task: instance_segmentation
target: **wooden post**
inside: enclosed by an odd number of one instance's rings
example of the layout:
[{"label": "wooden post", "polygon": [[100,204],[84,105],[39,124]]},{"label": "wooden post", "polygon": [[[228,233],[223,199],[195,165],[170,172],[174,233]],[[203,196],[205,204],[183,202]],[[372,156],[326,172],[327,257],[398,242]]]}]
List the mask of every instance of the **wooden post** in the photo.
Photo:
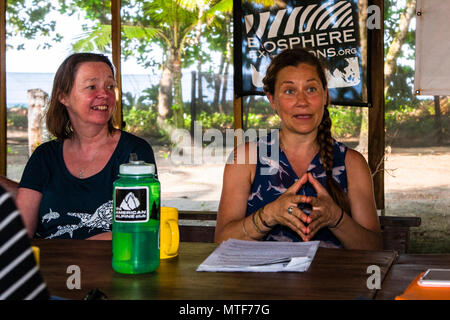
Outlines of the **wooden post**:
[{"label": "wooden post", "polygon": [[[234,114],[234,130],[241,129],[243,130],[243,103],[242,101],[243,97],[237,97],[235,96],[233,104]],[[242,131],[238,131],[240,132],[237,137],[235,134],[234,141],[234,145],[235,147],[242,143],[243,141]]]},{"label": "wooden post", "polygon": [[196,72],[192,70],[191,75],[191,106],[190,104],[191,117],[190,132],[192,137],[194,137],[194,126],[196,119]]},{"label": "wooden post", "polygon": [[112,40],[112,55],[113,63],[115,67],[116,71],[116,80],[117,84],[116,97],[116,109],[113,116],[115,127],[120,129],[124,126],[123,122],[122,113],[122,99],[121,76],[121,16],[120,12],[121,8],[121,0],[112,0],[111,5],[111,12],[112,18],[111,22]]},{"label": "wooden post", "polygon": [[369,30],[370,35],[369,38],[368,51],[370,51],[368,65],[370,69],[370,81],[371,85],[369,89],[372,97],[372,106],[369,110],[369,124],[368,129],[369,133],[368,148],[368,160],[371,171],[376,174],[373,177],[374,190],[377,209],[381,210],[384,215],[385,202],[384,193],[384,163],[385,141],[385,111],[384,88],[384,20],[383,14],[384,10],[384,4],[383,0],[372,0],[372,4],[380,7],[381,17],[380,29],[375,29]]},{"label": "wooden post", "polygon": [[6,92],[6,0],[0,0],[0,175],[6,176],[7,152],[7,139],[6,135],[7,131],[7,115]]},{"label": "wooden post", "polygon": [[436,143],[441,144],[443,139],[443,131],[441,119],[440,97],[441,96],[434,96],[434,100],[435,120],[436,140]]},{"label": "wooden post", "polygon": [[49,104],[49,95],[41,89],[37,88],[38,89],[31,89],[27,90],[28,96],[28,115],[27,113],[28,121],[28,145],[29,157],[37,147],[48,139],[45,135],[46,130],[45,115],[47,109]]}]

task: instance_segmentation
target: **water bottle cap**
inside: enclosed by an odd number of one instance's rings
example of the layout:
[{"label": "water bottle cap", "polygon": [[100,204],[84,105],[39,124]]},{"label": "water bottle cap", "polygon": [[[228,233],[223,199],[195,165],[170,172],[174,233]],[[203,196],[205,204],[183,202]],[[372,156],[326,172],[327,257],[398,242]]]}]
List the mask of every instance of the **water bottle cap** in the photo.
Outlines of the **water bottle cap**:
[{"label": "water bottle cap", "polygon": [[119,168],[120,175],[121,174],[136,175],[151,174],[155,174],[155,165],[153,164],[145,163],[144,161],[140,160],[138,161],[130,161],[129,163],[121,164]]}]

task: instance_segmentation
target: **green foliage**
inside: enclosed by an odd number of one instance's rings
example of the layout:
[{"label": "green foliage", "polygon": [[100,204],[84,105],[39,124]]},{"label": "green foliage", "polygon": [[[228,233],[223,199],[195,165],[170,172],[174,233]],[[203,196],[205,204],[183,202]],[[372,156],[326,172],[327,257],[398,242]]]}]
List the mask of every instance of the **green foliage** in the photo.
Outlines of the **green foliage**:
[{"label": "green foliage", "polygon": [[142,133],[153,135],[159,135],[159,129],[156,122],[158,114],[148,109],[144,109],[134,106],[129,109],[124,109],[123,114],[123,118],[126,124],[126,130],[137,134]]},{"label": "green foliage", "polygon": [[[44,4],[39,0],[6,0],[7,10],[6,9],[7,32],[7,38],[23,37],[27,39],[35,39],[41,36],[47,37],[48,39],[56,42],[60,42],[62,38],[61,34],[55,33],[55,28],[56,22],[47,18],[47,15],[56,9],[50,2]],[[41,48],[45,49],[51,47],[50,42],[44,42],[39,44],[37,49]],[[21,50],[25,49],[25,44],[22,43],[17,45],[16,49]],[[11,48],[11,43],[7,45]]]},{"label": "green foliage", "polygon": [[332,134],[336,139],[343,138],[357,137],[359,135],[359,131],[361,124],[361,113],[359,108],[351,107],[329,107],[329,111],[332,122]]},{"label": "green foliage", "polygon": [[99,25],[84,33],[75,39],[79,39],[73,46],[74,51],[79,52],[83,51],[86,52],[92,52],[97,48],[103,52],[107,52],[111,44],[111,25]]},{"label": "green foliage", "polygon": [[[196,115],[196,120],[202,124],[203,129],[213,128],[218,129],[224,129],[233,128],[234,119],[232,114],[225,114],[217,112],[212,113],[208,113],[203,111]],[[185,114],[184,118],[185,124],[185,128],[190,128],[191,122],[191,115]]]},{"label": "green foliage", "polygon": [[404,122],[412,117],[412,113],[414,113],[415,108],[412,107],[408,105],[401,105],[399,108],[386,112],[385,117],[385,121],[387,126],[392,126],[396,124],[396,123],[399,124]]},{"label": "green foliage", "polygon": [[385,101],[385,107],[387,111],[391,110],[400,109],[404,108],[405,105],[409,105],[413,107],[417,107],[418,101],[413,94],[413,85],[414,71],[410,66],[405,66],[397,65],[396,69],[393,74],[390,81],[387,95],[387,99]]},{"label": "green foliage", "polygon": [[[110,17],[111,13],[111,1],[87,0],[58,0],[60,6],[60,12],[64,14],[72,15],[78,13],[80,9],[84,11],[88,19],[93,20],[98,20],[104,23],[111,19]],[[122,4],[124,5],[130,2],[127,0],[122,0]]]},{"label": "green foliage", "polygon": [[126,124],[126,130],[138,134],[142,134],[154,136],[161,136],[162,134],[157,125],[157,120],[158,114],[156,109],[156,105],[158,90],[158,86],[156,85],[142,91],[141,96],[136,96],[128,92],[123,95],[123,119]]},{"label": "green foliage", "polygon": [[[225,54],[227,47],[229,25],[233,23],[229,18],[232,6],[232,0],[162,0],[144,1],[122,0],[122,57],[134,56],[141,65],[148,67],[166,63],[181,63],[182,68],[199,62],[204,65],[211,64],[211,54],[207,49]],[[55,22],[48,18],[49,13],[55,11],[68,15],[82,14],[95,25],[79,38],[74,47],[75,51],[91,51],[97,49],[107,52],[111,49],[111,1],[89,0],[58,0],[59,7],[53,2],[48,1],[43,4],[41,0],[7,0],[7,8],[8,38],[20,36],[30,39],[46,35],[50,41],[60,41],[62,37],[55,32]],[[419,102],[415,97],[412,90],[414,71],[410,63],[414,58],[414,30],[409,30],[396,67],[390,82],[386,102],[386,126],[388,130],[400,129],[422,134],[428,130],[433,130],[433,107],[426,114],[418,115]],[[128,130],[158,136],[163,136],[156,125],[157,113],[156,107],[158,86],[146,90],[138,98],[128,93],[123,94],[123,114]],[[273,128],[279,126],[279,119],[264,98],[250,97],[248,103],[244,107],[244,128]],[[348,107],[330,107],[330,113],[333,123],[332,131],[335,138],[358,137],[361,120],[360,108]],[[216,108],[207,103],[197,103],[197,120],[202,122],[203,128],[233,128],[232,107],[223,106],[224,113],[218,113]],[[404,10],[405,1],[385,0],[384,11],[385,52],[397,34],[400,16]],[[8,126],[26,127],[27,123],[26,117],[15,114],[8,117]],[[197,22],[201,22],[201,41],[208,43],[204,46],[195,44]],[[178,110],[190,110],[177,99],[171,108]],[[156,47],[163,49],[164,53],[160,62],[153,53]],[[190,116],[184,113],[184,128],[190,128]],[[205,9],[204,15],[200,17],[200,5]],[[168,58],[174,54],[179,60]],[[47,48],[50,44],[45,43],[40,45]],[[165,119],[170,124],[175,119]],[[23,44],[19,44],[18,48],[23,48]]]},{"label": "green foliage", "polygon": [[22,105],[17,105],[12,108],[8,108],[7,111],[7,127],[11,127],[20,129],[24,129],[28,127],[27,108],[26,106]]},{"label": "green foliage", "polygon": [[[417,106],[412,106],[409,104],[402,105],[398,108],[393,110],[388,110],[385,115],[386,133],[390,144],[395,145],[404,146],[413,145],[418,146],[420,145],[427,146],[439,143],[446,143],[450,137],[450,118],[445,108],[445,102],[441,101],[441,111],[440,128],[436,126],[434,104],[433,100],[428,101],[424,100]],[[437,133],[442,129],[441,137],[443,140],[439,141]]]},{"label": "green foliage", "polygon": [[[398,109],[407,104],[413,106],[417,106],[418,102],[413,93],[414,69],[412,66],[415,58],[414,52],[415,48],[415,30],[411,30],[411,25],[410,29],[407,33],[401,50],[396,58],[395,68],[390,78],[386,84],[388,88],[387,93],[387,98],[385,101],[387,111]],[[384,11],[384,46],[385,54],[387,54],[394,39],[398,36],[400,16],[405,13],[406,5],[410,0],[399,2],[395,0],[385,0]]]},{"label": "green foliage", "polygon": [[[340,138],[358,137],[361,123],[361,113],[360,108],[353,107],[333,106],[329,107],[330,116],[332,120],[332,133],[335,138]],[[280,128],[280,120],[279,118],[272,109],[270,105],[265,98],[258,98],[252,97],[244,104],[244,108],[248,114],[244,112],[244,126],[247,128]]]},{"label": "green foliage", "polygon": [[155,85],[150,88],[144,89],[140,95],[136,96],[129,92],[124,93],[122,97],[123,103],[123,109],[130,109],[133,107],[140,109],[154,109],[156,112],[156,107],[158,92],[158,85]]}]

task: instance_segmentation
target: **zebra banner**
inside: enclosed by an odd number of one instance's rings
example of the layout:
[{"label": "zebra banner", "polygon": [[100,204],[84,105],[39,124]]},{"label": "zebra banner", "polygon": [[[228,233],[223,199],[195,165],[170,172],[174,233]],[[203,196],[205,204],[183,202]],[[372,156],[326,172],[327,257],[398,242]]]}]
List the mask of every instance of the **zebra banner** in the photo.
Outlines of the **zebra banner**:
[{"label": "zebra banner", "polygon": [[[237,96],[256,95],[264,95],[262,80],[272,57],[285,49],[298,46],[307,48],[323,62],[327,77],[331,103],[337,105],[360,106],[368,106],[367,95],[367,87],[364,83],[368,78],[365,66],[368,57],[362,57],[360,40],[358,0],[276,0],[272,1],[250,0],[234,0],[235,32],[234,36],[235,50],[235,91]],[[264,4],[269,2],[274,5],[268,6]]]}]

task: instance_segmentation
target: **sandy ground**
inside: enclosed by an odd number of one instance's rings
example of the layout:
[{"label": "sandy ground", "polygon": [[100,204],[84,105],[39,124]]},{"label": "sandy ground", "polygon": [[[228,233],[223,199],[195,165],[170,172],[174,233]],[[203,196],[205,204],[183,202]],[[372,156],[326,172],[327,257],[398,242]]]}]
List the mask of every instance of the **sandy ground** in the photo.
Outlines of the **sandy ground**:
[{"label": "sandy ground", "polygon": [[[445,252],[450,253],[450,147],[429,147],[427,148],[393,148],[385,163],[385,209],[384,214],[395,216],[416,216],[422,219],[421,227],[411,228],[411,239],[410,248],[412,252]],[[186,210],[216,211],[220,197],[224,164],[204,163],[200,165],[176,165],[172,162],[169,150],[164,147],[154,146],[162,192],[162,205],[173,206]],[[27,159],[26,135],[22,132],[8,131],[8,177],[18,181]]]},{"label": "sandy ground", "polygon": [[[390,216],[399,216],[420,217],[422,222],[420,227],[411,228],[410,247],[410,252],[443,252],[450,253],[450,147],[431,147],[427,148],[393,148],[385,163],[385,207],[384,214]],[[173,166],[169,160],[158,157],[158,165],[162,187],[162,193],[163,203],[187,210],[217,210],[221,190],[223,170],[223,165],[205,164],[201,166]],[[157,153],[164,154],[168,150],[158,150]]]}]

